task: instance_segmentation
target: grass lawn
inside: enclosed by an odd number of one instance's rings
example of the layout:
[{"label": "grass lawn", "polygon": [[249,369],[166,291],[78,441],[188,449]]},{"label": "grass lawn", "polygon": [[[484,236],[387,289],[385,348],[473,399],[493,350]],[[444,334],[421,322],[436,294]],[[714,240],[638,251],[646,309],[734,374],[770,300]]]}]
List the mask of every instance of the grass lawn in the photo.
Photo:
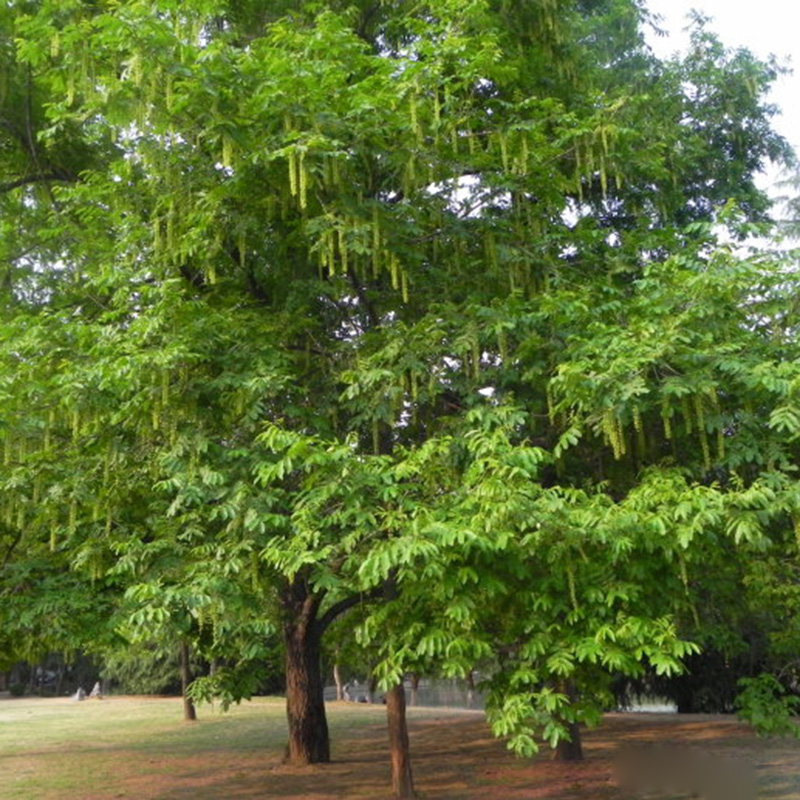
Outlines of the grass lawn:
[{"label": "grass lawn", "polygon": [[[5,800],[106,800],[110,798],[190,798],[194,800],[223,800],[239,798],[291,798],[295,800],[378,800],[387,797],[389,771],[383,706],[334,703],[329,706],[333,763],[297,769],[280,765],[285,739],[284,705],[280,699],[258,699],[225,712],[201,706],[199,723],[183,723],[179,698],[114,697],[77,703],[68,699],[0,698],[0,799]],[[557,763],[544,751],[534,760],[516,760],[488,732],[480,714],[436,709],[409,709],[413,767],[421,798],[448,800],[520,800],[539,797],[555,800],[619,800],[630,797],[689,798],[687,793],[624,794],[612,778],[612,760],[618,749],[640,742],[669,742],[689,746],[722,764],[746,765],[757,776],[760,799],[800,800],[800,741],[758,741],[747,729],[726,717],[668,715],[609,715],[603,727],[585,734],[586,761],[573,765]]]}]

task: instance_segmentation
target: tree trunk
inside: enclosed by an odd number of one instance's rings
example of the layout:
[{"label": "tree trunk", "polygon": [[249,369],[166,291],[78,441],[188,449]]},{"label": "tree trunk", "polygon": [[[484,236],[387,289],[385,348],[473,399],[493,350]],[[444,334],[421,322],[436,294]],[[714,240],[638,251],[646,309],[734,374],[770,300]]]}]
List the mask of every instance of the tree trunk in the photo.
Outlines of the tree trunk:
[{"label": "tree trunk", "polygon": [[[557,744],[554,756],[555,760],[564,761],[576,761],[583,760],[583,755],[580,729],[578,723],[574,722],[567,722],[562,720],[568,729],[570,740],[560,740]],[[577,697],[577,691],[573,680],[567,680],[559,685],[558,689],[569,697],[570,704],[576,703]]]},{"label": "tree trunk", "polygon": [[566,723],[570,737],[570,741],[560,740],[557,744],[555,755],[555,759],[561,761],[576,761],[583,760],[583,754],[580,730],[577,723],[571,722]]},{"label": "tree trunk", "polygon": [[340,670],[338,662],[333,665],[333,676],[336,688],[336,701],[344,701],[344,687],[341,678]]},{"label": "tree trunk", "polygon": [[473,708],[475,696],[475,688],[474,673],[471,669],[467,674],[466,678],[467,690],[467,708]]},{"label": "tree trunk", "polygon": [[409,743],[406,715],[405,691],[402,681],[390,689],[386,695],[387,715],[390,749],[392,790],[396,798],[411,798],[415,796],[411,769]]},{"label": "tree trunk", "polygon": [[189,657],[189,645],[185,640],[181,642],[180,652],[181,670],[181,680],[184,716],[184,721],[197,721],[197,716],[195,706],[188,694],[188,687],[192,680]]},{"label": "tree trunk", "polygon": [[410,673],[410,690],[409,705],[413,707],[418,705],[418,693],[420,678],[417,673]]},{"label": "tree trunk", "polygon": [[315,763],[326,763],[330,761],[329,736],[323,694],[324,687],[320,661],[320,648],[323,628],[315,618],[320,599],[308,594],[303,583],[296,582],[288,587],[283,599],[285,613],[284,622],[284,635],[286,654],[286,687],[288,731],[287,762],[294,765],[303,765]]},{"label": "tree trunk", "polygon": [[367,698],[369,704],[375,704],[375,696],[378,686],[378,681],[376,676],[372,675],[369,679],[368,683]]}]

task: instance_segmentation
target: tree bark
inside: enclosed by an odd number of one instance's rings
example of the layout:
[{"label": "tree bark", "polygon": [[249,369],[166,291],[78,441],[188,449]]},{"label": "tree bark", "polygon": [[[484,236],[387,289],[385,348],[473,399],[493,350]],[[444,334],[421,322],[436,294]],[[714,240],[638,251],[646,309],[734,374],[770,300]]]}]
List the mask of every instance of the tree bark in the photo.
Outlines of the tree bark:
[{"label": "tree bark", "polygon": [[410,758],[409,740],[406,717],[405,689],[401,680],[398,684],[390,689],[386,694],[387,716],[390,750],[392,790],[396,798],[415,798]]},{"label": "tree bark", "polygon": [[566,723],[570,737],[570,742],[564,739],[560,740],[557,744],[555,755],[555,760],[562,761],[578,761],[583,760],[583,755],[580,728],[576,722]]},{"label": "tree bark", "polygon": [[475,688],[474,673],[471,669],[467,674],[466,678],[467,692],[467,708],[473,708],[475,696]]},{"label": "tree bark", "polygon": [[416,673],[410,673],[410,689],[409,704],[411,707],[418,705],[418,692],[420,680],[420,676]]},{"label": "tree bark", "polygon": [[320,598],[309,593],[304,583],[299,579],[286,588],[283,598],[284,614],[284,636],[286,655],[286,690],[288,731],[287,762],[294,765],[305,765],[315,763],[326,763],[330,761],[329,735],[325,710],[323,691],[324,686],[320,663],[322,626],[317,619]]},{"label": "tree bark", "polygon": [[[570,740],[560,740],[557,744],[554,756],[555,760],[562,761],[576,761],[583,760],[583,755],[581,735],[578,723],[563,721],[569,732]],[[571,704],[577,701],[577,691],[573,680],[566,680],[558,687],[560,691],[567,695]]]},{"label": "tree bark", "polygon": [[333,676],[336,688],[336,701],[344,701],[344,687],[341,678],[340,668],[337,661],[333,666]]},{"label": "tree bark", "polygon": [[181,682],[183,703],[184,717],[184,721],[196,721],[197,717],[195,705],[188,694],[188,687],[192,680],[189,656],[189,646],[187,642],[183,640],[180,647],[181,675]]},{"label": "tree bark", "polygon": [[368,682],[367,695],[367,699],[369,704],[375,704],[375,696],[378,686],[378,681],[376,676],[371,675]]}]

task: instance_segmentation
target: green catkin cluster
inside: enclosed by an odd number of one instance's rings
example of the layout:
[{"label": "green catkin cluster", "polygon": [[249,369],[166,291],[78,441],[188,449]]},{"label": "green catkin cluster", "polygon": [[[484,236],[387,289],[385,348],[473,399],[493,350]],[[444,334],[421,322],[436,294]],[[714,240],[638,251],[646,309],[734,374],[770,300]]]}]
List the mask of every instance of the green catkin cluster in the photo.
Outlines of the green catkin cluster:
[{"label": "green catkin cluster", "polygon": [[164,369],[161,372],[161,404],[165,407],[169,405],[170,387],[170,374],[168,370]]},{"label": "green catkin cluster", "polygon": [[687,435],[691,434],[693,430],[693,424],[692,415],[690,411],[688,399],[685,395],[681,399],[681,406],[682,414]]},{"label": "green catkin cluster", "polygon": [[238,235],[237,240],[237,247],[239,255],[239,259],[241,268],[244,269],[246,261],[247,245],[245,232],[241,231]]},{"label": "green catkin cluster", "polygon": [[371,428],[373,451],[374,455],[380,455],[379,425],[378,419],[373,419],[372,422]]},{"label": "green catkin cluster", "polygon": [[681,580],[684,587],[685,592],[688,593],[689,582],[688,577],[688,573],[686,561],[682,553],[679,556],[679,567]]},{"label": "green catkin cluster", "polygon": [[231,138],[227,135],[223,135],[222,139],[221,162],[225,168],[231,168],[233,164],[233,143]]},{"label": "green catkin cluster", "polygon": [[710,451],[706,429],[705,420],[705,412],[703,406],[702,396],[698,394],[693,397],[695,408],[698,432],[703,458],[704,467],[707,471],[711,469],[711,462]]},{"label": "green catkin cluster", "polygon": [[308,181],[309,177],[305,164],[305,151],[301,150],[299,155],[298,164],[299,203],[300,210],[305,211],[307,207]]},{"label": "green catkin cluster", "polygon": [[570,598],[573,608],[577,612],[579,609],[579,605],[577,599],[575,573],[572,564],[568,564],[567,569],[567,576]]},{"label": "green catkin cluster", "polygon": [[298,176],[296,150],[292,149],[288,152],[287,161],[288,175],[289,181],[290,195],[295,198],[298,193]]},{"label": "green catkin cluster", "polygon": [[501,161],[504,172],[509,172],[509,161],[508,144],[507,139],[504,133],[500,131],[497,136],[501,157]]},{"label": "green catkin cluster", "polygon": [[661,408],[661,418],[663,423],[664,435],[668,441],[672,439],[672,428],[671,421],[672,411],[665,397],[662,401]]},{"label": "green catkin cluster", "polygon": [[505,330],[501,327],[498,327],[496,334],[497,337],[498,349],[500,357],[503,363],[506,364],[508,360],[508,342]]},{"label": "green catkin cluster", "polygon": [[604,414],[602,423],[604,435],[611,446],[613,450],[615,460],[619,460],[625,455],[627,451],[625,439],[620,420],[613,410],[607,410]]}]

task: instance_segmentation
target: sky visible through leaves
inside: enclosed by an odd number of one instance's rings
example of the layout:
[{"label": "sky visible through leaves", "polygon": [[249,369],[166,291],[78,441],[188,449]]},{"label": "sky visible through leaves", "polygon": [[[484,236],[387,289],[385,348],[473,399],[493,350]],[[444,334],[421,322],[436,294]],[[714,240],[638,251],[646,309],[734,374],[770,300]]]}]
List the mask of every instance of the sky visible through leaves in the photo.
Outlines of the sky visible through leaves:
[{"label": "sky visible through leaves", "polygon": [[[711,18],[710,27],[728,47],[746,47],[762,59],[773,53],[781,63],[793,69],[795,73],[781,76],[775,83],[770,100],[781,108],[781,113],[774,123],[776,129],[791,142],[796,151],[800,152],[800,105],[796,102],[800,92],[800,38],[796,35],[800,21],[800,5],[782,0],[762,0],[756,4],[742,0],[648,0],[647,7],[653,13],[661,16],[660,27],[667,32],[666,36],[656,35],[652,30],[647,33],[648,41],[661,58],[687,48],[689,16],[693,9]],[[769,170],[763,180],[763,185],[771,185],[781,177],[773,170]]]}]

